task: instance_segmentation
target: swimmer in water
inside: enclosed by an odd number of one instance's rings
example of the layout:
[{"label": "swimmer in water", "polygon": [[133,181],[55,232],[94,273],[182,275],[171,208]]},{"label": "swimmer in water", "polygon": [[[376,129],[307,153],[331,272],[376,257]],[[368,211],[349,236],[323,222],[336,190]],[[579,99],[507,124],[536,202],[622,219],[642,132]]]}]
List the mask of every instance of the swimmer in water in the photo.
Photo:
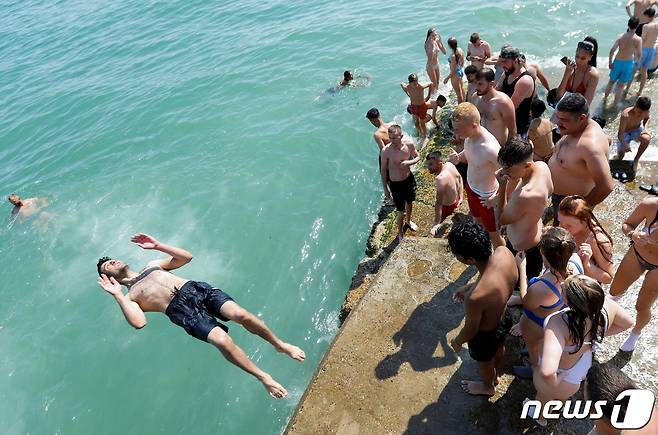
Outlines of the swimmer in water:
[{"label": "swimmer in water", "polygon": [[18,220],[21,223],[27,219],[36,215],[39,214],[39,219],[40,221],[47,218],[47,213],[43,212],[42,209],[49,204],[45,197],[37,197],[22,199],[16,194],[14,193],[7,198],[10,203],[14,206],[11,212],[11,221],[13,222]]},{"label": "swimmer in water", "polygon": [[[192,260],[192,254],[183,249],[165,244],[146,234],[137,234],[130,240],[142,249],[160,251],[169,257],[151,262],[139,273],[132,270],[122,261],[106,257],[100,258],[97,264],[98,283],[105,291],[114,297],[129,324],[137,329],[143,328],[147,322],[145,312],[160,312],[166,314],[173,323],[184,328],[187,333],[197,339],[215,346],[227,360],[258,379],[273,398],[284,398],[288,392],[267,373],[261,370],[233,341],[228,333],[228,327],[218,321],[227,322],[231,320],[241,325],[251,333],[259,336],[271,344],[277,351],[285,354],[297,361],[304,361],[306,355],[299,347],[281,341],[260,319],[237,304],[227,293],[204,282],[189,280],[173,275],[170,271],[181,267]],[[121,285],[128,287],[128,293],[124,295]]]},{"label": "swimmer in water", "polygon": [[313,100],[315,101],[319,100],[323,95],[332,95],[336,94],[345,88],[353,88],[365,86],[371,81],[371,77],[367,75],[364,76],[360,75],[354,75],[350,70],[344,71],[342,80],[334,86],[326,90],[324,94],[318,96]]}]

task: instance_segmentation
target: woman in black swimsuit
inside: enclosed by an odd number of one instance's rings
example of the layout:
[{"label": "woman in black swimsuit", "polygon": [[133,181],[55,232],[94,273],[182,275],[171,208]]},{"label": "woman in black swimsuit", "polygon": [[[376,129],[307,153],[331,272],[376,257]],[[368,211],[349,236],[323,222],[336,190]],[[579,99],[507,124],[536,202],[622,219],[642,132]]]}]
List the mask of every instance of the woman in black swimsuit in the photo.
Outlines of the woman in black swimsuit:
[{"label": "woman in black swimsuit", "polygon": [[[610,288],[610,294],[615,298],[621,297],[634,282],[644,275],[645,277],[636,302],[637,319],[630,335],[620,348],[623,351],[632,351],[639,338],[641,332],[651,319],[651,308],[658,297],[658,231],[655,231],[658,226],[658,197],[647,197],[640,203],[622,225],[622,231],[630,240],[630,247],[620,264]],[[637,229],[642,222],[646,222],[643,229]]]}]

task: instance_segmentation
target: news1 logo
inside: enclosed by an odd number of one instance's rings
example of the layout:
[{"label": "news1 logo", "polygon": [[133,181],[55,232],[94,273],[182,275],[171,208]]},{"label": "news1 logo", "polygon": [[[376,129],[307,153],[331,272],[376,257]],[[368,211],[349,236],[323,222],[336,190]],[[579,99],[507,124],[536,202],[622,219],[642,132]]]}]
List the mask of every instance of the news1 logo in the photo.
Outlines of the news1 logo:
[{"label": "news1 logo", "polygon": [[[645,426],[650,420],[654,407],[655,396],[651,390],[631,389],[620,393],[615,400],[610,421],[613,426],[618,429],[639,429]],[[548,401],[542,408],[540,400],[528,400],[523,404],[521,419],[531,418],[536,419],[541,416],[546,419],[558,419],[562,416],[566,419],[599,419],[603,417],[603,407],[608,403],[604,401],[563,401],[554,400]]]}]

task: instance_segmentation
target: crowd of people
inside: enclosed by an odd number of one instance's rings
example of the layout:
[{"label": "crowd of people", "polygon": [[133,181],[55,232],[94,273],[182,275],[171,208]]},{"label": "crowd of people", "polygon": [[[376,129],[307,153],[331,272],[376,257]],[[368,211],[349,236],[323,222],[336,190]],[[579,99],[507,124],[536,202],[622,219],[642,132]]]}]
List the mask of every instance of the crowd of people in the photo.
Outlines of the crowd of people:
[{"label": "crowd of people", "polygon": [[[444,96],[433,97],[440,83],[439,52],[449,56],[450,73],[443,83],[451,82],[457,103],[448,120],[454,152],[445,158],[436,150],[425,158],[428,171],[435,175],[435,218],[429,233],[436,235],[443,221],[459,207],[465,195],[471,219],[453,222],[447,238],[450,250],[461,263],[477,267],[478,280],[455,291],[454,298],[465,302],[465,324],[450,344],[456,353],[467,343],[470,356],[478,362],[481,380],[462,380],[463,391],[476,395],[494,396],[505,341],[510,332],[524,340],[530,365],[513,367],[516,376],[533,380],[537,401],[567,400],[577,392],[595,362],[594,352],[605,337],[630,330],[619,351],[632,353],[651,317],[651,309],[658,295],[658,197],[645,197],[620,228],[631,245],[618,268],[614,265],[612,229],[604,227],[594,214],[597,206],[614,190],[609,158],[613,142],[602,129],[606,120],[590,116],[599,80],[596,64],[598,41],[589,35],[577,44],[574,60],[564,56],[565,70],[558,86],[553,90],[541,66],[531,62],[516,48],[505,44],[496,55],[478,33],[472,34],[465,54],[453,37],[445,44],[434,28],[428,29],[425,42],[429,82],[421,82],[414,73],[401,86],[410,99],[407,111],[411,114],[421,142],[427,137],[426,122],[437,122],[436,112],[447,104]],[[652,1],[629,1],[627,31],[615,39],[609,54],[610,77],[602,102],[606,105],[613,89],[615,108],[626,98],[632,79],[638,75],[639,89],[633,105],[621,110],[616,150],[612,159],[623,159],[633,141],[639,144],[632,164],[633,174],[652,137],[647,128],[652,100],[642,95],[649,72],[656,67],[655,57],[658,28]],[[365,115],[377,129],[374,136],[380,150],[380,173],[386,201],[391,200],[397,211],[398,240],[402,241],[406,230],[419,231],[411,216],[417,188],[412,168],[421,159],[413,140],[397,124],[386,122],[376,107]],[[644,280],[636,302],[636,320],[616,302],[644,274]],[[521,320],[515,325],[509,323],[508,306],[521,305]],[[545,210],[550,203],[551,225],[545,225]],[[548,90],[546,102],[540,98],[537,87]],[[658,430],[658,417],[654,415],[649,430]],[[543,427],[548,422],[539,414],[535,421]],[[555,108],[551,117],[544,116],[549,105]],[[634,175],[613,174],[624,181]]]}]

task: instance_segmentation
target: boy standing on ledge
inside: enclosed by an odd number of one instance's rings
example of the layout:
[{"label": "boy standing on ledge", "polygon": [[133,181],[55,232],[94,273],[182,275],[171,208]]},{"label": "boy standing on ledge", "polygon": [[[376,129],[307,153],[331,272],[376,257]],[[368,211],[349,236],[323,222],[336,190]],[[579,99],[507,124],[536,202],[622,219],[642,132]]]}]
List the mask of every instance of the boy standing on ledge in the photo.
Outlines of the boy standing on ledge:
[{"label": "boy standing on ledge", "polygon": [[467,265],[473,265],[478,269],[479,277],[475,283],[464,286],[457,290],[453,296],[456,301],[463,300],[465,304],[465,314],[464,325],[457,337],[451,340],[451,346],[455,352],[459,352],[463,344],[468,342],[469,355],[477,361],[482,381],[461,380],[461,385],[463,390],[469,394],[491,396],[495,394],[495,386],[498,377],[496,369],[504,355],[504,340],[510,328],[510,319],[505,317],[506,303],[518,281],[519,275],[514,256],[506,247],[500,246],[493,251],[487,232],[481,225],[468,221],[453,226],[448,237],[448,243],[451,251],[459,261]]}]

